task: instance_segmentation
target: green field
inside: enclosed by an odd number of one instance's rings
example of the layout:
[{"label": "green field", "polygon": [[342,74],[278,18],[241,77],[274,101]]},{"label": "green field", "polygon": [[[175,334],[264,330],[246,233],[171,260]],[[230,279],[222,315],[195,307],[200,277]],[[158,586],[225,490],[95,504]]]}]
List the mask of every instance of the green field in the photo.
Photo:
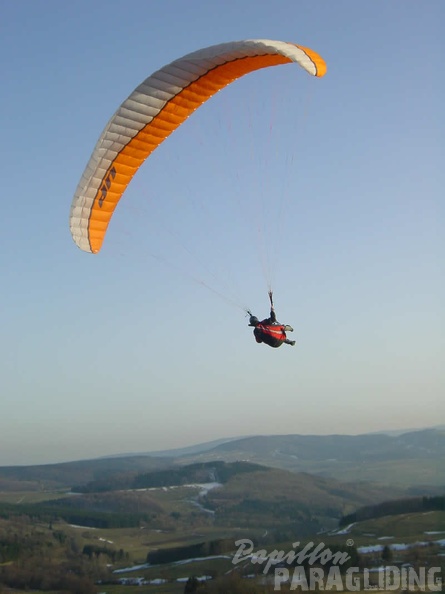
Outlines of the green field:
[{"label": "green field", "polygon": [[52,501],[66,497],[68,492],[64,491],[6,491],[4,492],[0,491],[0,503],[25,504],[30,504],[41,503],[47,501]]},{"label": "green field", "polygon": [[[349,535],[353,537],[360,543],[366,544],[370,540],[369,534],[373,535],[372,540],[393,536],[393,539],[388,539],[388,543],[401,541],[409,543],[419,541],[432,541],[445,538],[445,512],[437,511],[428,511],[430,512],[401,514],[396,516],[387,516],[361,522],[351,528]],[[442,532],[442,534],[425,534],[428,532]]]}]

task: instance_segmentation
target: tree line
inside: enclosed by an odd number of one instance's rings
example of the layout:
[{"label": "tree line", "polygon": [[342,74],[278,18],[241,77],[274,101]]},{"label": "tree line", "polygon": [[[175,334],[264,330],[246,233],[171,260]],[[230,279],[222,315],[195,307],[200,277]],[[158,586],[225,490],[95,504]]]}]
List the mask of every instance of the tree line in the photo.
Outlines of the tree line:
[{"label": "tree line", "polygon": [[85,485],[72,486],[72,491],[80,493],[94,493],[128,489],[158,488],[197,483],[216,482],[225,483],[232,477],[239,474],[261,470],[268,470],[268,468],[250,462],[238,462],[228,463],[221,461],[189,464],[183,467],[174,467],[145,473],[120,475],[90,482]]},{"label": "tree line", "polygon": [[150,514],[142,513],[114,512],[105,512],[90,510],[75,509],[54,503],[50,505],[46,504],[18,504],[2,503],[0,506],[0,517],[8,519],[19,516],[25,515],[39,521],[49,522],[60,519],[72,524],[95,528],[125,528],[138,527],[141,522],[149,522],[151,518]]},{"label": "tree line", "polygon": [[396,515],[428,511],[441,511],[445,510],[445,496],[422,496],[424,497],[407,498],[383,502],[375,505],[365,506],[348,515],[343,516],[340,520],[340,527],[354,522],[377,518],[389,515]]},{"label": "tree line", "polygon": [[192,558],[222,555],[232,551],[234,547],[234,542],[230,539],[217,539],[214,540],[176,547],[155,550],[148,553],[146,559],[147,563],[155,565],[160,564],[171,563]]}]

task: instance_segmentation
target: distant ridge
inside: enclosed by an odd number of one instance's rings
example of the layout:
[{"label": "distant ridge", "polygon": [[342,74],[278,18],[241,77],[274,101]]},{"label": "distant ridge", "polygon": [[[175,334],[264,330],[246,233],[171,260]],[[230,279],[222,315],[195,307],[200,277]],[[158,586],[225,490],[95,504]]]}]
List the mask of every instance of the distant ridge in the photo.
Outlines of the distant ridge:
[{"label": "distant ridge", "polygon": [[409,494],[414,495],[439,489],[445,490],[445,426],[393,434],[387,432],[356,435],[263,435],[233,438],[223,438],[182,448],[134,454],[124,454],[88,460],[45,465],[0,467],[0,491],[38,490],[70,487],[120,474],[134,474],[148,472],[159,469],[196,463],[220,461],[229,463],[243,461],[297,473],[302,472],[321,477],[330,477],[343,482],[369,482],[411,489]]},{"label": "distant ridge", "polygon": [[266,435],[262,434],[245,436],[232,437],[228,437],[201,443],[195,445],[178,448],[145,452],[141,455],[158,456],[169,456],[174,457],[204,452],[210,450],[224,444],[244,440],[262,438],[276,438],[292,436],[306,438],[317,438],[322,439],[332,437],[359,437],[384,435],[392,437],[399,437],[405,434],[408,434],[432,430],[445,431],[445,425],[440,425],[432,427],[391,430],[384,430],[359,434],[329,434],[325,435],[309,434],[300,434]]},{"label": "distant ridge", "polygon": [[148,452],[144,455],[148,455],[158,457],[173,457],[197,454],[203,452],[207,451],[223,444],[244,439],[244,435],[239,437],[222,438],[190,446],[165,450],[153,451]]}]

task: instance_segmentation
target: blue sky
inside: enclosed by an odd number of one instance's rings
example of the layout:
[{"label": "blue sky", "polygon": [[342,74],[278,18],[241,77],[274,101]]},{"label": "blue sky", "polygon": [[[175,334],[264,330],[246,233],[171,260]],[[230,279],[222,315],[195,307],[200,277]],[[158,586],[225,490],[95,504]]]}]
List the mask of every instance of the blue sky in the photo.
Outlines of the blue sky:
[{"label": "blue sky", "polygon": [[[283,0],[272,4],[261,0],[121,1],[1,0],[0,39],[0,128],[2,132],[0,241],[1,377],[0,464],[43,463],[184,446],[221,437],[257,434],[347,434],[435,425],[444,422],[444,107],[444,5],[441,0],[376,2]],[[329,64],[326,77],[316,80],[294,65],[258,71],[229,86],[201,108],[151,156],[135,177],[114,216],[101,252],[95,256],[81,252],[69,237],[68,216],[74,190],[99,135],[116,108],[143,79],[172,60],[205,46],[249,37],[293,41],[317,50]],[[268,314],[267,283],[272,280],[278,319],[294,326],[297,345],[274,350],[254,342],[243,307],[262,317]]]}]

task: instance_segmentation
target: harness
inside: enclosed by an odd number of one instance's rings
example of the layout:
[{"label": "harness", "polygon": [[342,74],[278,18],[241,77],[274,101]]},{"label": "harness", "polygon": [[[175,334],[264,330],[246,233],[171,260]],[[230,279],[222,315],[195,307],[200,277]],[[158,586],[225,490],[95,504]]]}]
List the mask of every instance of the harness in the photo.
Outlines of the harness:
[{"label": "harness", "polygon": [[276,340],[284,341],[286,338],[286,336],[283,325],[264,325],[261,323],[259,323],[256,328],[260,330],[264,334]]}]

